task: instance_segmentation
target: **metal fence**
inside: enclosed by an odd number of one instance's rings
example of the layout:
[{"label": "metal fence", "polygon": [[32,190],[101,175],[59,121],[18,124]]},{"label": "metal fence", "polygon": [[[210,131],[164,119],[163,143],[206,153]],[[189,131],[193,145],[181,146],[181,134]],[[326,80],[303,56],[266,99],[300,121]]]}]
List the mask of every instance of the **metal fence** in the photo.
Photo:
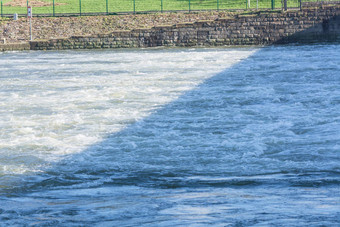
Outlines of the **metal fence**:
[{"label": "metal fence", "polygon": [[[206,10],[241,10],[264,9],[282,9],[285,5],[285,0],[41,0],[37,1],[31,0],[26,1],[1,0],[1,17],[11,17],[15,14],[22,16],[26,16],[28,6],[32,6],[34,16],[56,16],[87,15],[108,15],[112,14],[133,13],[161,12],[180,11],[189,11],[187,12]],[[286,0],[286,8],[296,8],[301,7],[301,4],[305,2],[318,2],[318,0]]]}]

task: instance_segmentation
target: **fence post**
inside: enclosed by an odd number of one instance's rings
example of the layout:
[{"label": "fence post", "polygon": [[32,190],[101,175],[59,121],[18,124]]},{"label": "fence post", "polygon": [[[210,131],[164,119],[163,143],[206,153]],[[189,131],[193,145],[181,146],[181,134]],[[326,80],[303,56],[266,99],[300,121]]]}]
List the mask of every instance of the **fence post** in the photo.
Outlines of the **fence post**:
[{"label": "fence post", "polygon": [[219,0],[217,0],[217,11],[219,11]]},{"label": "fence post", "polygon": [[273,11],[275,8],[275,0],[271,0],[271,7]]},{"label": "fence post", "polygon": [[161,0],[161,13],[163,13],[163,0]]},{"label": "fence post", "polygon": [[55,17],[55,0],[53,0],[53,17]]},{"label": "fence post", "polygon": [[284,2],[284,11],[287,11],[287,0],[283,0]]},{"label": "fence post", "polygon": [[3,17],[3,1],[1,0],[1,17]]},{"label": "fence post", "polygon": [[134,15],[136,11],[135,8],[135,0],[133,0],[133,9]]},{"label": "fence post", "polygon": [[82,14],[82,9],[81,4],[81,0],[79,0],[79,11],[80,17]]},{"label": "fence post", "polygon": [[108,0],[106,0],[106,14],[108,15],[109,14],[108,5]]},{"label": "fence post", "polygon": [[301,12],[302,10],[302,0],[299,0],[299,6]]},{"label": "fence post", "polygon": [[189,14],[191,11],[191,1],[189,0]]}]

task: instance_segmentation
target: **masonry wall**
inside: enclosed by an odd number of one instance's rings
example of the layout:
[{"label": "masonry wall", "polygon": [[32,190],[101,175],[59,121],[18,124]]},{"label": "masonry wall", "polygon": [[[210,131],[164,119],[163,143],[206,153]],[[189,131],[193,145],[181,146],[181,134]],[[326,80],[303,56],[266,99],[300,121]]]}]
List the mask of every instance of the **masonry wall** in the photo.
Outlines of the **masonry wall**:
[{"label": "masonry wall", "polygon": [[149,29],[138,29],[130,31],[115,31],[109,34],[101,34],[93,36],[75,36],[67,38],[37,41],[30,42],[30,48],[33,50],[45,50],[111,48],[141,48],[163,46],[178,47],[203,46],[242,45],[263,45],[279,43],[293,43],[297,42],[304,43],[329,41],[336,42],[340,42],[340,5],[301,10],[279,13],[262,13],[243,16],[239,15],[234,18],[223,18],[213,21],[200,21],[193,23],[187,23],[170,26],[162,26]]}]

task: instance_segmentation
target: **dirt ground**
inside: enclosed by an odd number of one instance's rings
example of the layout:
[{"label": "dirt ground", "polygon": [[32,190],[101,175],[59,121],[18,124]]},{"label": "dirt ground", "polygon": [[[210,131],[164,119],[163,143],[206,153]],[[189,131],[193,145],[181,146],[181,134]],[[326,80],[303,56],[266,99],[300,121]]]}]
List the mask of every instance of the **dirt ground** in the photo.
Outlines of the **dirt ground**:
[{"label": "dirt ground", "polygon": [[[26,7],[27,5],[27,0],[10,0],[12,1],[2,4],[5,6],[22,7]],[[29,3],[30,6],[35,7],[51,6],[54,3],[47,2],[36,0],[30,0]],[[61,5],[61,3],[55,3],[55,5]]]},{"label": "dirt ground", "polygon": [[[148,28],[160,25],[171,25],[183,22],[193,22],[199,20],[215,20],[215,19],[229,16],[233,13],[221,11],[209,11],[211,12],[187,13],[162,13],[148,14],[126,15],[96,16],[70,17],[58,17],[54,18],[50,17],[42,18],[32,18],[33,36],[34,39],[46,39],[66,37],[77,35],[105,34],[117,30],[129,30],[137,28]],[[20,18],[16,22],[12,19],[0,20],[0,43],[12,43],[25,42],[29,40],[29,21],[25,18]]]}]

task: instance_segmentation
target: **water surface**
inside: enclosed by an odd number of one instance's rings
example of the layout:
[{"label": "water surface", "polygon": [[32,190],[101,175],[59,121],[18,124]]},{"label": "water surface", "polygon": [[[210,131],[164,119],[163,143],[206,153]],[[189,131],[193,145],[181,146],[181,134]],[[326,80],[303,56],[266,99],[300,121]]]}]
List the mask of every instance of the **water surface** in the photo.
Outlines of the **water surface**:
[{"label": "water surface", "polygon": [[285,226],[318,225],[337,226],[340,221],[340,73],[340,45],[315,45],[311,46],[285,46],[258,48],[181,49],[41,52],[0,53],[0,220],[4,225],[131,226],[149,225],[154,226],[262,226],[266,225]]}]

